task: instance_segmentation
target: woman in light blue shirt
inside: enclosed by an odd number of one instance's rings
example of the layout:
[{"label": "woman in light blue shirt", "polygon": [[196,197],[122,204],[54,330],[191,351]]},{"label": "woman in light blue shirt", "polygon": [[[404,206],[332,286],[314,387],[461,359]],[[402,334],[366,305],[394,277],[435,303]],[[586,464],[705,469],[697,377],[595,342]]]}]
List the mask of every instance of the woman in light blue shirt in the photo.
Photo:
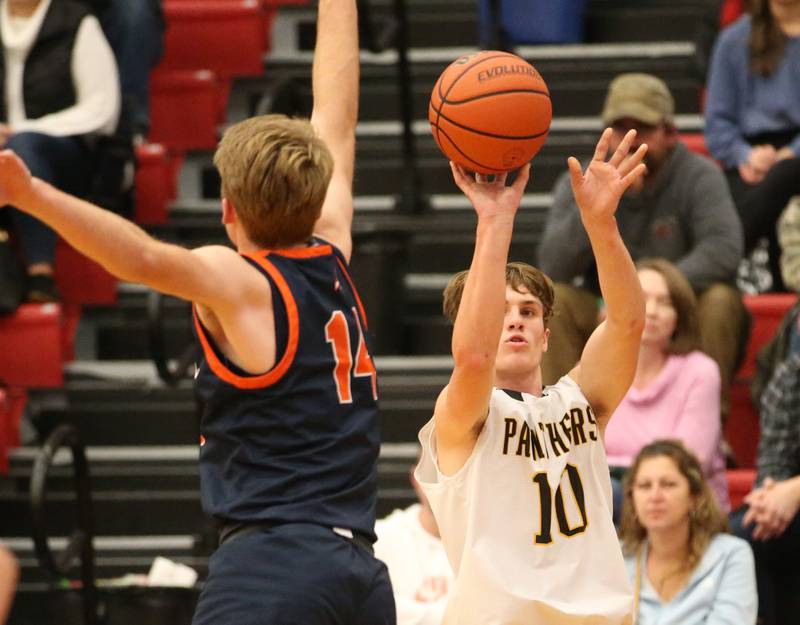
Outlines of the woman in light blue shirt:
[{"label": "woman in light blue shirt", "polygon": [[629,574],[634,590],[635,625],[752,625],[756,622],[757,596],[753,555],[747,542],[728,534],[727,520],[718,508],[715,497],[704,480],[699,461],[678,441],[658,441],[643,448],[634,461],[626,479],[620,531]]}]

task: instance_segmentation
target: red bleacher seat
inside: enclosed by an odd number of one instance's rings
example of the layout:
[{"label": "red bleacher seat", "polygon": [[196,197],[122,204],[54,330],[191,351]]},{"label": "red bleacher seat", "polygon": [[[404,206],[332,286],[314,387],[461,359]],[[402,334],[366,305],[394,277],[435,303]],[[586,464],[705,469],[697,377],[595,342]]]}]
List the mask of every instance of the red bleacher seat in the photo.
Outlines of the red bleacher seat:
[{"label": "red bleacher seat", "polygon": [[710,154],[707,147],[703,133],[680,133],[680,139],[690,151],[710,157]]},{"label": "red bleacher seat", "polygon": [[755,373],[755,359],[757,354],[761,349],[775,334],[784,316],[797,300],[797,295],[792,293],[770,293],[752,296],[744,295],[744,301],[745,305],[752,315],[753,321],[744,361],[737,374],[738,378],[749,378]]},{"label": "red bleacher seat", "polygon": [[62,331],[63,317],[61,304],[22,304],[14,314],[0,317],[0,344],[4,347],[0,351],[0,378],[10,387],[60,387],[63,383],[62,365],[63,359],[63,346]]},{"label": "red bleacher seat", "polygon": [[191,71],[169,71],[155,70],[151,76],[151,130],[149,136],[150,142],[164,144],[168,149],[178,151],[212,149],[216,146],[218,126],[223,121],[227,102],[225,84],[212,72],[207,70]]},{"label": "red bleacher seat", "polygon": [[55,278],[65,304],[84,305],[114,305],[117,300],[116,279],[98,264],[78,252],[63,240],[59,240],[56,250]]},{"label": "red bleacher seat", "polygon": [[0,387],[0,474],[8,474],[8,450],[20,446],[19,426],[27,399],[27,390],[20,388]]},{"label": "red bleacher seat", "polygon": [[726,471],[731,508],[732,512],[740,507],[743,502],[744,497],[751,491],[755,481],[756,473],[755,469],[730,469]]},{"label": "red bleacher seat", "polygon": [[750,468],[755,466],[760,427],[758,411],[750,399],[750,383],[755,370],[755,358],[759,351],[775,334],[782,319],[797,299],[797,295],[786,293],[744,296],[744,302],[752,317],[752,326],[744,360],[731,387],[731,407],[724,434],[733,451],[739,467]]},{"label": "red bleacher seat", "polygon": [[760,430],[759,415],[751,400],[749,380],[735,380],[731,386],[730,393],[731,409],[724,430],[724,437],[730,446],[738,466],[750,468],[755,467]]},{"label": "red bleacher seat", "polygon": [[165,36],[165,52],[159,67],[163,69],[210,69],[222,76],[247,75],[261,75],[263,71],[263,54],[269,47],[268,38],[269,26],[276,9],[264,6],[256,0],[206,0],[202,2],[173,1],[164,2],[164,12],[168,26]]},{"label": "red bleacher seat", "polygon": [[136,171],[135,192],[136,203],[135,210],[135,221],[140,224],[147,225],[156,225],[166,223],[168,216],[168,203],[176,197],[178,168],[183,159],[181,154],[170,154],[162,144],[143,144],[136,147],[137,167]]},{"label": "red bleacher seat", "polygon": [[720,10],[720,27],[723,28],[739,18],[743,13],[745,9],[744,0],[725,0]]}]

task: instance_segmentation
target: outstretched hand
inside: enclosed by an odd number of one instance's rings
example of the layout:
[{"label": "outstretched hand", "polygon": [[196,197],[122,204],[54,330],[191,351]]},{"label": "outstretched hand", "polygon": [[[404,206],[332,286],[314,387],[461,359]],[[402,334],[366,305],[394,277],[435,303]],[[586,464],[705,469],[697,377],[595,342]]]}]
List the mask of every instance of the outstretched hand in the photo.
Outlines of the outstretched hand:
[{"label": "outstretched hand", "polygon": [[470,201],[479,217],[487,217],[505,215],[513,216],[518,208],[530,174],[530,163],[525,164],[518,172],[516,179],[511,185],[506,186],[507,173],[496,174],[493,181],[489,182],[480,174],[476,174],[475,178],[466,172],[464,168],[457,164],[450,162],[451,168],[456,185]]},{"label": "outstretched hand", "polygon": [[22,160],[12,150],[2,150],[0,153],[0,206],[8,205],[12,205],[19,208],[21,199],[29,192],[32,182],[32,177],[30,171]]},{"label": "outstretched hand", "polygon": [[606,162],[612,130],[606,127],[599,140],[592,159],[584,174],[578,161],[574,156],[568,159],[573,193],[584,220],[600,220],[613,216],[618,206],[620,198],[631,185],[646,172],[646,167],[642,161],[647,150],[647,145],[643,144],[631,155],[629,151],[637,131],[631,130],[627,133],[610,159]]}]

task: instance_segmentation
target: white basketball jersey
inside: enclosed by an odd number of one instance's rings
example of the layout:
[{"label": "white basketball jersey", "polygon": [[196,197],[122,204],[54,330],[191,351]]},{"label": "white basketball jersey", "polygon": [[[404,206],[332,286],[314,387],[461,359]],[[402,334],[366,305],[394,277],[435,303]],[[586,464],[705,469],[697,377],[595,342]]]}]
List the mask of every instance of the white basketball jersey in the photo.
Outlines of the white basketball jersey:
[{"label": "white basketball jersey", "polygon": [[443,623],[449,625],[617,625],[631,622],[632,594],[612,518],[612,500],[609,473],[600,432],[591,409],[577,384],[566,375],[556,385],[545,388],[541,397],[494,388],[488,416],[470,458],[454,476],[445,476],[438,471],[433,419],[419,433],[424,453],[415,475],[431,503],[456,580]]}]

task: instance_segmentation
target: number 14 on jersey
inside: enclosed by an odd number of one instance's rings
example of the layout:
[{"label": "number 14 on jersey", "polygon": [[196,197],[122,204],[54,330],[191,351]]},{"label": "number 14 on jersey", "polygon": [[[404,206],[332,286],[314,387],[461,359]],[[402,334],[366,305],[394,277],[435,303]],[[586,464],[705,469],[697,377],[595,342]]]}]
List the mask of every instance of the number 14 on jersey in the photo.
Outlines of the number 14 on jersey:
[{"label": "number 14 on jersey", "polygon": [[371,377],[373,399],[377,400],[377,375],[375,367],[367,348],[358,313],[354,307],[352,310],[358,335],[358,343],[354,367],[354,357],[352,351],[347,317],[341,309],[334,311],[325,326],[325,339],[331,346],[335,363],[333,374],[339,400],[343,404],[353,403],[351,383],[353,377]]}]

